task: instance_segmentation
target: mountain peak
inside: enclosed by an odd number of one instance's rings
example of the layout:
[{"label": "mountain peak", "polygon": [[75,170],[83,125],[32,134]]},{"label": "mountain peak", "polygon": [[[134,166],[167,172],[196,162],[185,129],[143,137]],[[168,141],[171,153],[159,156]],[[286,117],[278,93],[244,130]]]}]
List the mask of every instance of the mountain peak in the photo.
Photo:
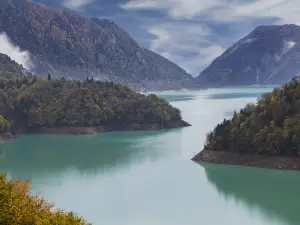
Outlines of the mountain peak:
[{"label": "mountain peak", "polygon": [[298,26],[294,24],[287,24],[283,25],[262,25],[255,28],[246,38],[252,37],[271,37],[278,36],[291,37],[294,35],[298,35],[300,31],[300,26]]},{"label": "mountain peak", "polygon": [[102,26],[113,26],[118,27],[118,25],[114,22],[111,20],[105,18],[93,17],[92,16],[91,20],[98,24]]},{"label": "mountain peak", "polygon": [[296,74],[300,72],[299,56],[300,50],[299,42],[300,38],[300,27],[293,24],[286,24],[284,25],[265,25],[256,27],[253,31],[226,50],[223,54],[214,60],[211,65],[204,70],[197,79],[201,82],[210,85],[216,85],[220,86],[227,85],[242,85],[265,84],[276,84],[288,81]]},{"label": "mountain peak", "polygon": [[185,72],[183,69],[161,56],[139,46],[129,34],[112,21],[106,19],[94,18],[87,18],[76,12],[70,11],[66,11],[45,5],[41,3],[37,3],[25,0],[5,0],[7,4],[0,11],[0,32],[5,32],[15,45],[19,46],[23,50],[29,51],[36,69],[35,73],[44,76],[50,73],[55,77],[66,77],[78,79],[86,79],[87,76],[92,76],[97,79],[102,80],[109,80],[127,85],[132,88],[139,90],[145,88],[151,90],[173,89],[188,88],[196,87],[193,77]]},{"label": "mountain peak", "polygon": [[256,27],[253,31],[256,31],[270,29],[277,29],[281,30],[290,29],[300,28],[300,26],[293,24],[285,24],[281,25],[260,25]]}]

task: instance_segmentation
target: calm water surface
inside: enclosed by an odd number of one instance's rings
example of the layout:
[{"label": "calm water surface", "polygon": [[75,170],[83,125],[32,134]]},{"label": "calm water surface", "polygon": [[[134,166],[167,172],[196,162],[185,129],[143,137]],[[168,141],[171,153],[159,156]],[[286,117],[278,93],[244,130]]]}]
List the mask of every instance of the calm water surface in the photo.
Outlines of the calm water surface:
[{"label": "calm water surface", "polygon": [[270,88],[238,88],[234,89],[212,89],[195,92],[188,92],[163,94],[172,104],[182,110],[184,119],[194,126],[187,128],[165,131],[109,133],[89,136],[55,135],[45,135],[25,136],[16,140],[0,144],[0,169],[9,173],[11,178],[32,178],[32,192],[42,192],[46,199],[56,202],[57,206],[63,209],[75,211],[96,225],[200,225],[300,225],[299,207],[300,173],[232,166],[194,163],[190,159],[193,155],[201,150],[204,143],[206,133],[225,117],[231,116],[234,110],[243,107],[246,103],[254,101],[262,93],[270,90]]}]

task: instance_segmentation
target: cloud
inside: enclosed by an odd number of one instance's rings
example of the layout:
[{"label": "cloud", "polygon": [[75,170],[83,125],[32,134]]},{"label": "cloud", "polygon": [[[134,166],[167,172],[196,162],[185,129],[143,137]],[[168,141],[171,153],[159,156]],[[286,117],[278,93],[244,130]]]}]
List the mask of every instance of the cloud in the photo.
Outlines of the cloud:
[{"label": "cloud", "polygon": [[159,8],[164,6],[155,1],[151,0],[142,0],[144,1],[138,0],[133,0],[121,5],[122,8],[127,9],[144,9],[155,8],[153,9]]},{"label": "cloud", "polygon": [[21,51],[19,47],[14,45],[10,40],[8,36],[4,33],[0,33],[0,41],[1,45],[0,52],[7,55],[13,60],[20,64],[25,68],[29,70],[32,68],[33,64],[31,63],[30,56],[29,52],[25,51]]},{"label": "cloud", "polygon": [[215,9],[210,13],[211,17],[210,18],[214,20],[226,22],[235,21],[242,21],[246,19],[252,18],[278,18],[281,24],[286,23],[291,24],[295,24],[300,25],[300,16],[299,12],[298,7],[300,7],[300,2],[297,0],[258,0],[256,1],[244,2],[236,4],[232,4],[222,8]]},{"label": "cloud", "polygon": [[175,18],[191,18],[203,12],[212,8],[224,6],[223,5],[228,1],[224,0],[223,1],[217,0],[162,0],[132,0],[120,6],[124,9],[138,10],[141,9],[161,9],[166,10],[169,14],[171,16]]},{"label": "cloud", "polygon": [[[164,22],[165,16],[161,21],[151,25],[147,29],[154,37],[150,44],[150,48],[155,51],[181,66],[194,75],[199,73],[228,47],[241,38],[253,30],[257,25],[262,23],[271,24],[278,24],[291,23],[300,25],[300,15],[299,11],[300,5],[300,0],[162,0],[132,0],[119,6],[126,10],[136,11],[141,10],[156,10],[165,14],[168,21],[166,25]],[[216,34],[211,31],[211,23],[217,26],[217,30],[221,25],[223,30]]]},{"label": "cloud", "polygon": [[202,19],[224,20],[228,21],[241,19],[245,19],[245,17],[277,17],[288,23],[293,23],[300,24],[300,16],[299,12],[300,2],[299,0],[241,0],[238,1],[234,0],[163,0],[165,1],[157,0],[132,0],[120,6],[124,9],[133,10],[150,9],[165,10],[172,18],[185,18],[202,17]]},{"label": "cloud", "polygon": [[64,0],[62,3],[62,5],[68,8],[75,10],[82,10],[84,6],[85,6],[91,3],[92,2],[94,1],[92,0]]},{"label": "cloud", "polygon": [[198,75],[201,70],[210,63],[211,63],[213,59],[221,54],[225,50],[222,46],[214,44],[208,40],[212,34],[208,28],[202,25],[198,24],[191,24],[186,22],[179,21],[175,22],[171,22],[152,26],[147,31],[155,37],[151,41],[150,45],[150,49],[158,53],[179,65],[185,69],[185,70],[193,75]]}]

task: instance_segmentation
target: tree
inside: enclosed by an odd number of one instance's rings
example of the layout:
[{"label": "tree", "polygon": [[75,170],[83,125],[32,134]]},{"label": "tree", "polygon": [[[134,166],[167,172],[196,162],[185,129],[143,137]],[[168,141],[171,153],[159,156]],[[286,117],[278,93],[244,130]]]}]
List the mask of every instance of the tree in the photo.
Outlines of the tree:
[{"label": "tree", "polygon": [[228,123],[225,121],[215,127],[212,137],[207,137],[206,142],[206,146],[210,149],[215,149],[221,151],[228,151],[235,150],[239,152],[248,152],[262,154],[289,156],[295,157],[300,156],[300,77],[292,79],[289,83],[285,84],[280,88],[275,88],[272,92],[263,94],[258,100],[256,104],[247,104],[244,109],[241,109],[239,113],[234,112],[233,118]]},{"label": "tree", "polygon": [[[42,126],[48,127],[71,126],[89,126],[114,125],[121,122],[123,123],[155,122],[162,123],[162,121],[181,121],[181,114],[179,110],[173,107],[166,101],[154,95],[148,97],[134,92],[130,89],[122,85],[111,82],[105,82],[97,81],[97,85],[91,81],[87,82],[67,80],[63,78],[49,82],[48,80],[32,77],[10,78],[10,85],[7,78],[0,79],[0,113],[3,117],[0,116],[0,133],[7,132],[12,128],[17,128],[21,125],[24,129],[29,128],[38,128]],[[34,78],[37,81],[33,82]]]},{"label": "tree", "polygon": [[12,181],[7,179],[5,174],[0,173],[0,223],[10,225],[36,225],[40,224],[47,225],[57,224],[62,225],[88,225],[84,219],[78,216],[71,212],[69,213],[65,213],[58,209],[53,209],[54,205],[47,202],[40,196],[34,196],[30,195],[30,189],[29,182],[20,180],[16,181]]}]

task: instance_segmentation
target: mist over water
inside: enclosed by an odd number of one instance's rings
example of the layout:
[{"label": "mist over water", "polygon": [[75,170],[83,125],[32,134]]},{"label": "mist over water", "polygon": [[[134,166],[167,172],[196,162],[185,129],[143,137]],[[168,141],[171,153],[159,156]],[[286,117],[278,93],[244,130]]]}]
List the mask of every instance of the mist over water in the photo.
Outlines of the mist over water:
[{"label": "mist over water", "polygon": [[215,225],[298,225],[300,220],[297,204],[299,203],[298,192],[300,185],[300,174],[296,172],[280,171],[233,166],[206,164],[198,164],[191,161],[192,156],[202,150],[206,135],[215,125],[226,117],[231,117],[230,113],[241,108],[247,103],[255,101],[260,94],[271,90],[271,88],[239,88],[233,89],[209,89],[197,92],[162,93],[162,97],[170,101],[172,105],[181,109],[183,118],[193,126],[187,128],[161,131],[123,132],[108,133],[88,136],[62,135],[28,135],[14,141],[2,143],[0,147],[0,169],[6,171],[12,178],[32,178],[32,192],[42,192],[46,199],[55,201],[60,208],[75,211],[94,224],[119,225],[135,225],[146,224],[169,225],[196,224]]}]

